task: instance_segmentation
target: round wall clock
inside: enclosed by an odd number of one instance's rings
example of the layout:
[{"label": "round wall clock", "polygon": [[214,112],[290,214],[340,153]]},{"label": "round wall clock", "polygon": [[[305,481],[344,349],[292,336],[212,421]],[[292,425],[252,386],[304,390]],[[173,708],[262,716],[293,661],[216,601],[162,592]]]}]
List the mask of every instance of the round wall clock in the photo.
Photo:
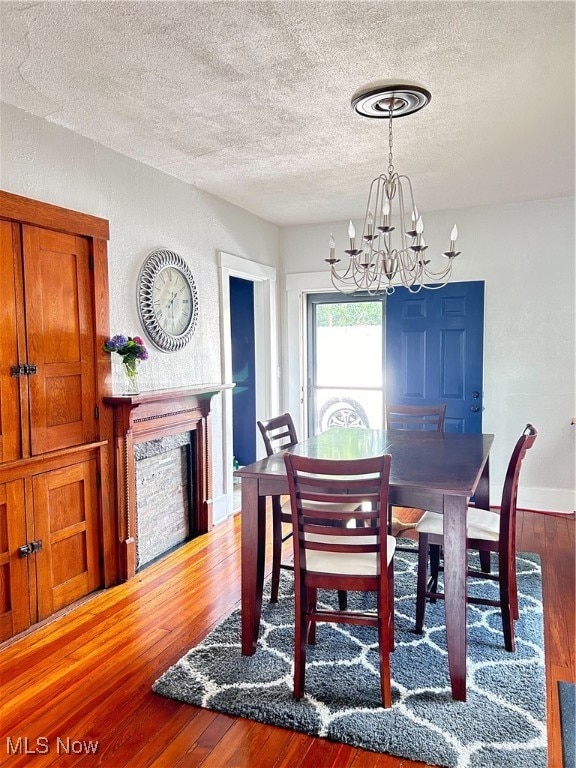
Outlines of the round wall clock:
[{"label": "round wall clock", "polygon": [[168,250],[159,249],[152,252],[145,260],[139,274],[137,299],[139,312],[145,331],[153,344],[162,351],[171,352],[180,350],[188,343],[196,328],[198,312],[198,302],[196,286],[193,276],[186,262],[177,254]]}]

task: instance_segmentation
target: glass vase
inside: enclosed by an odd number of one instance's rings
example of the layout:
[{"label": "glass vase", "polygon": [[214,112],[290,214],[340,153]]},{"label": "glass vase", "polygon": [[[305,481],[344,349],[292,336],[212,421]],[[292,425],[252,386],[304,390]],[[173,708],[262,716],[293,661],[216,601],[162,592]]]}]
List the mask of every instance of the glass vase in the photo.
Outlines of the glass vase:
[{"label": "glass vase", "polygon": [[133,368],[132,366],[123,365],[124,372],[125,376],[125,390],[124,394],[129,395],[135,395],[139,394],[139,389],[138,370],[135,365]]}]

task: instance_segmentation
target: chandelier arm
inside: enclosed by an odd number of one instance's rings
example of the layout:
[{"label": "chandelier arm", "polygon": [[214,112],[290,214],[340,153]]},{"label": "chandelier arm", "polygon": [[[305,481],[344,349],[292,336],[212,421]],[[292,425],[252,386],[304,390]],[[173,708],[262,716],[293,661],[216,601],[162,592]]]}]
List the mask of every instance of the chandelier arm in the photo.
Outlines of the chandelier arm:
[{"label": "chandelier arm", "polygon": [[428,268],[424,269],[424,276],[432,278],[443,279],[445,276],[450,274],[452,270],[452,263],[450,262],[443,270],[436,272]]}]

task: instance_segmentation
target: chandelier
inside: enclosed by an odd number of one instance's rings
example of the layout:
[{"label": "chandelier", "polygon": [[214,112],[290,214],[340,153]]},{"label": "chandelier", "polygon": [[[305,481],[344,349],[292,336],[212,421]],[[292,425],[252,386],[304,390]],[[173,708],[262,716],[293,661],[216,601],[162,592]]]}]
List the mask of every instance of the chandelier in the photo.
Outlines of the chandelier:
[{"label": "chandelier", "polygon": [[351,220],[348,228],[349,248],[343,252],[348,255],[343,265],[336,267],[342,261],[336,257],[336,242],[331,233],[329,243],[329,258],[325,260],[329,265],[333,286],[342,293],[367,292],[372,295],[393,293],[397,286],[405,286],[412,294],[424,289],[438,289],[447,284],[451,276],[453,261],[459,254],[454,248],[458,233],[456,225],[452,228],[449,248],[443,255],[447,261],[435,272],[426,253],[428,247],[424,238],[424,225],[415,203],[411,181],[408,176],[401,175],[394,169],[392,122],[394,118],[414,113],[428,104],[431,98],[430,92],[420,86],[392,84],[364,89],[352,96],[352,107],[360,115],[373,118],[388,119],[388,169],[373,180],[370,187],[361,240],[357,245],[355,228]]}]

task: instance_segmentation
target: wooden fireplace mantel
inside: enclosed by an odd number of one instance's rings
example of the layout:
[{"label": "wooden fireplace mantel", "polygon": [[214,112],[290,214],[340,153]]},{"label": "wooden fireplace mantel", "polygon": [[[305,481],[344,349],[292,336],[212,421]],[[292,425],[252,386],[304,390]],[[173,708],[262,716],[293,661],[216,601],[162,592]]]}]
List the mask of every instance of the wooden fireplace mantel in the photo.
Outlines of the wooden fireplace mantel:
[{"label": "wooden fireplace mantel", "polygon": [[137,395],[115,395],[104,397],[103,403],[113,409],[116,505],[120,546],[120,573],[122,579],[129,579],[136,574],[136,504],[134,444],[184,432],[190,432],[195,449],[195,477],[194,490],[195,529],[199,534],[207,531],[213,526],[212,507],[213,503],[212,464],[211,405],[213,396],[235,385],[231,384],[208,384],[189,388],[146,391]]}]

